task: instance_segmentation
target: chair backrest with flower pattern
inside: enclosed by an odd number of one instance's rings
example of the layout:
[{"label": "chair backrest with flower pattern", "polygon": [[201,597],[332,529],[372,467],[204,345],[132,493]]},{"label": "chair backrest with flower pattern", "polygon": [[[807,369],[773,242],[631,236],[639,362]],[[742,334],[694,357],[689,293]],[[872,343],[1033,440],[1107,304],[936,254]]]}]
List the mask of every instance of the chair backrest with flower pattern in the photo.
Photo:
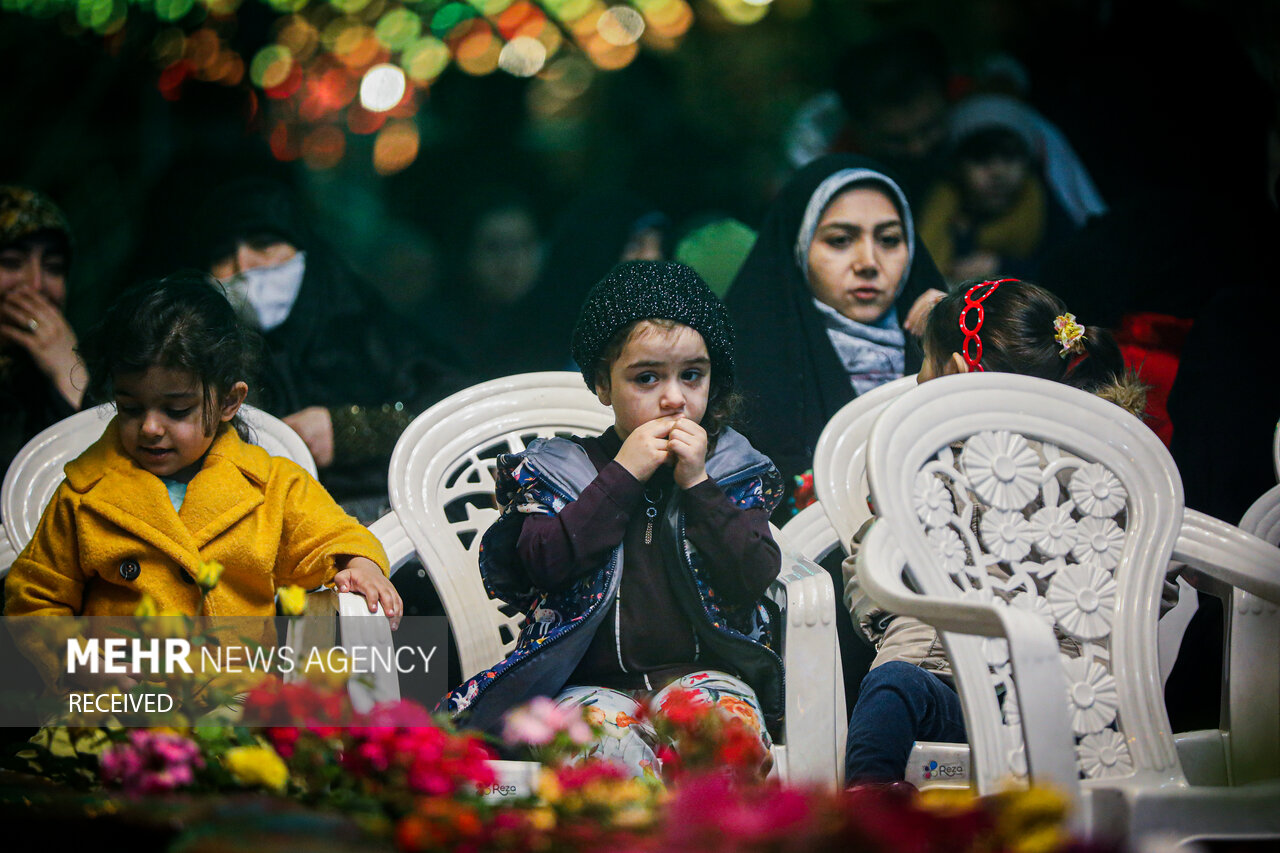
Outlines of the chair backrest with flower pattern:
[{"label": "chair backrest with flower pattern", "polygon": [[[1178,783],[1182,777],[1162,698],[1155,640],[1161,587],[1178,536],[1183,510],[1180,477],[1166,449],[1148,427],[1113,404],[1061,384],[1016,375],[989,373],[941,377],[888,406],[872,428],[867,451],[868,478],[884,531],[897,549],[916,588],[924,597],[973,605],[974,618],[1004,608],[1021,611],[1053,629],[1059,643],[1037,665],[1011,661],[1010,644],[987,629],[985,639],[943,632],[966,714],[978,790],[992,791],[1008,777],[1026,776],[1033,750],[1060,761],[1066,744],[1027,744],[1019,713],[1056,695],[1065,701],[1077,772],[1085,778],[1141,776],[1146,784]],[[861,573],[874,598],[878,586]],[[943,620],[951,631],[965,623]]]}]

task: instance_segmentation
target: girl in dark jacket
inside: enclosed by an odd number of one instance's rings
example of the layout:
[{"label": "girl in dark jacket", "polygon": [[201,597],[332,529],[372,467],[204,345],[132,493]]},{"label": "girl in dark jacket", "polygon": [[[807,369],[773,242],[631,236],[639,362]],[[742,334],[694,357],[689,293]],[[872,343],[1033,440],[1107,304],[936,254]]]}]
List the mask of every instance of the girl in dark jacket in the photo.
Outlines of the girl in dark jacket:
[{"label": "girl in dark jacket", "polygon": [[464,682],[447,698],[448,709],[471,726],[490,730],[511,707],[540,696],[590,708],[590,715],[607,733],[589,753],[623,762],[636,775],[656,770],[654,729],[640,718],[640,701],[648,698],[660,714],[678,687],[744,721],[760,738],[764,756],[780,721],[783,697],[781,660],[775,650],[774,616],[764,594],[780,569],[780,551],[769,532],[768,517],[781,495],[778,473],[770,461],[725,424],[733,403],[734,364],[732,334],[724,308],[693,269],[674,263],[635,261],[620,264],[589,294],[574,331],[572,353],[588,384],[615,413],[615,425],[599,437],[538,439],[525,452],[499,457],[498,499],[504,511],[482,540],[480,566],[489,594],[519,606],[528,616],[515,650],[506,660]]}]

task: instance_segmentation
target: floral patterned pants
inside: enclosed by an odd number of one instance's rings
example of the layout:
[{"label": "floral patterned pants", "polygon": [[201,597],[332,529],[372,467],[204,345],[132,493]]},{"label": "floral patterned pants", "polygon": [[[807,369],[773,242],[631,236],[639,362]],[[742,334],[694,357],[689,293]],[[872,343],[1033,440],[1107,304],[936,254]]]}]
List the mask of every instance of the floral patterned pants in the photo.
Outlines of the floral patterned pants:
[{"label": "floral patterned pants", "polygon": [[568,686],[554,698],[561,705],[586,706],[589,721],[603,729],[603,736],[583,753],[582,758],[601,758],[620,764],[635,776],[660,775],[660,764],[656,754],[661,745],[652,724],[645,719],[644,703],[660,715],[667,699],[675,689],[690,691],[704,704],[716,706],[746,723],[759,737],[767,756],[772,745],[760,704],[752,688],[739,678],[720,671],[704,670],[683,676],[655,693],[647,691],[621,691],[604,687]]}]

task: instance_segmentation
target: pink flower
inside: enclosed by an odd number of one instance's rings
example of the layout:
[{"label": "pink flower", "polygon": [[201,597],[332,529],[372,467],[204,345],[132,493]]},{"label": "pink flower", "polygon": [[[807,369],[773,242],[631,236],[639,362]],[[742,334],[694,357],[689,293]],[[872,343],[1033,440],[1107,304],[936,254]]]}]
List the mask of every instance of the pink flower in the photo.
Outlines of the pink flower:
[{"label": "pink flower", "polygon": [[510,745],[526,744],[532,746],[546,746],[562,733],[574,744],[585,745],[592,740],[591,730],[584,718],[581,706],[567,706],[559,704],[549,697],[537,697],[527,703],[509,712],[506,716],[503,731],[503,739]]},{"label": "pink flower", "polygon": [[195,780],[194,770],[205,766],[198,747],[193,741],[175,734],[150,732],[145,730],[129,731],[128,741],[110,746],[100,755],[99,768],[100,776],[105,783],[120,787],[131,793],[148,794],[169,791],[191,785]]}]

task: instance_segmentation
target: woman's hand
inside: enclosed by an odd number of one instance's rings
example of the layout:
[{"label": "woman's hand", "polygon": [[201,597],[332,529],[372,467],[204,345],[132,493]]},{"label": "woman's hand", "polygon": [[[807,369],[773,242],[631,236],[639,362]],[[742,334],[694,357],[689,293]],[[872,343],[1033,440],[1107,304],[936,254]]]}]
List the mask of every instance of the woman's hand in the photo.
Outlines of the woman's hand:
[{"label": "woman's hand", "polygon": [[58,307],[42,294],[28,289],[10,291],[0,304],[0,336],[26,350],[36,364],[73,408],[80,409],[88,374],[76,354],[76,335]]},{"label": "woman's hand", "polygon": [[923,336],[928,316],[935,304],[947,294],[943,291],[934,288],[930,288],[920,295],[909,310],[903,325],[905,330],[919,337]]},{"label": "woman's hand", "polygon": [[640,482],[647,482],[658,468],[670,460],[670,452],[668,438],[677,421],[677,417],[669,416],[649,421],[639,426],[626,438],[614,460],[621,465]]},{"label": "woman's hand", "polygon": [[334,437],[332,419],[328,409],[321,406],[310,406],[282,418],[283,422],[293,429],[304,440],[318,468],[323,470],[334,463]]},{"label": "woman's hand", "polygon": [[675,462],[673,477],[677,485],[682,489],[688,489],[707,479],[705,464],[707,448],[707,434],[700,424],[686,417],[680,417],[669,434],[669,451]]},{"label": "woman's hand", "polygon": [[386,577],[376,563],[364,557],[355,556],[348,558],[345,564],[334,576],[333,583],[338,592],[354,592],[365,597],[371,613],[375,612],[380,604],[392,630],[397,629],[403,614],[403,602],[390,579]]}]

